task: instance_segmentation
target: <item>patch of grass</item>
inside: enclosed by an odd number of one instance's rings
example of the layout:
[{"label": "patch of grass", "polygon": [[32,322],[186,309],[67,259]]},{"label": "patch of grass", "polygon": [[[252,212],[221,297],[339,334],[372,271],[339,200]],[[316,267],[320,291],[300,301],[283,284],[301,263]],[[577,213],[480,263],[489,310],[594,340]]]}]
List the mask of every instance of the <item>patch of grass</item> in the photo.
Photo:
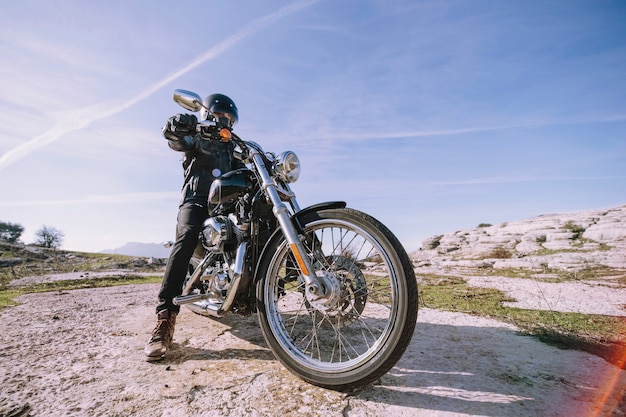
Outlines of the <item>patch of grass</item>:
[{"label": "patch of grass", "polygon": [[535,386],[533,380],[527,377],[518,375],[514,373],[508,372],[498,372],[496,373],[490,373],[490,376],[501,380],[509,384],[517,385],[521,385],[529,387]]},{"label": "patch of grass", "polygon": [[572,236],[571,239],[574,240],[581,238],[586,229],[582,226],[576,224],[572,221],[567,221],[563,226],[564,229],[568,229],[572,232]]},{"label": "patch of grass", "polygon": [[597,266],[592,267],[587,267],[580,270],[570,271],[561,271],[560,277],[565,281],[588,280],[595,280],[600,279],[610,274],[611,269],[607,267]]},{"label": "patch of grass", "polygon": [[150,265],[140,260],[141,265],[137,265],[138,257],[123,255],[67,251],[28,247],[21,245],[12,245],[0,243],[0,290],[6,288],[12,280],[30,276],[38,276],[79,271],[88,271],[93,272],[100,271],[125,269],[137,272],[155,272],[161,267],[157,265]]},{"label": "patch of grass", "polygon": [[10,288],[12,289],[8,289],[0,290],[0,308],[14,306],[18,304],[15,300],[16,298],[25,293],[22,289]]},{"label": "patch of grass", "polygon": [[566,270],[555,268],[530,269],[520,268],[496,268],[476,269],[472,274],[483,276],[500,276],[510,278],[531,279],[543,282],[558,283],[569,281],[589,281],[606,279],[606,277],[611,277],[611,281],[619,284],[626,285],[626,275],[624,275],[624,271],[602,266],[592,266],[578,270]]},{"label": "patch of grass", "polygon": [[531,335],[544,342],[563,348],[588,351],[616,363],[618,358],[614,356],[620,347],[626,348],[626,318],[620,317],[551,311],[533,310],[504,306],[505,302],[515,301],[498,290],[486,288],[470,287],[463,278],[455,277],[430,275],[423,277],[421,288],[421,302],[426,307],[492,318],[513,324],[525,334]]},{"label": "patch of grass", "polygon": [[477,260],[500,259],[509,259],[513,257],[513,252],[505,247],[494,247],[491,251],[482,253],[471,259]]},{"label": "patch of grass", "polygon": [[501,259],[509,259],[512,257],[512,253],[508,249],[501,247],[497,247],[492,250],[487,256],[488,258]]},{"label": "patch of grass", "polygon": [[23,294],[44,292],[61,291],[89,288],[98,288],[122,285],[138,284],[157,283],[161,282],[163,276],[155,275],[153,276],[125,275],[118,276],[102,277],[90,279],[83,279],[46,282],[27,286],[11,287],[0,289],[0,308],[13,306],[19,304],[14,300]]},{"label": "patch of grass", "polygon": [[591,250],[586,251],[573,248],[569,249],[552,249],[542,248],[542,249],[535,251],[530,254],[530,256],[548,256],[556,254],[565,253],[576,253],[591,252]]},{"label": "patch of grass", "polygon": [[611,250],[611,246],[604,243],[599,243],[597,248],[579,249],[579,247],[583,247],[584,243],[598,243],[587,239],[583,239],[581,238],[577,244],[570,248],[556,249],[551,249],[543,248],[533,252],[528,256],[550,256],[555,254],[566,253],[590,253],[600,251],[607,251]]},{"label": "patch of grass", "polygon": [[515,300],[507,297],[499,290],[487,288],[470,287],[463,278],[447,276],[431,276],[425,277],[421,286],[421,298],[425,307],[433,308],[484,316],[501,316],[500,311],[505,308],[502,303]]},{"label": "patch of grass", "polygon": [[484,270],[483,275],[488,276],[501,276],[510,278],[534,279],[538,272],[535,270],[520,268],[514,268],[510,267],[508,268],[488,269]]}]

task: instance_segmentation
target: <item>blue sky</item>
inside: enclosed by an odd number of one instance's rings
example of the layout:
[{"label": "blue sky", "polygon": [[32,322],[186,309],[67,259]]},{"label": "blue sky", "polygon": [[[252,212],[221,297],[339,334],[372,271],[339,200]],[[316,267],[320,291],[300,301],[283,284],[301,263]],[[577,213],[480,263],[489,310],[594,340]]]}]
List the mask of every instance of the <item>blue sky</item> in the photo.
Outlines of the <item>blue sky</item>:
[{"label": "blue sky", "polygon": [[239,108],[238,134],[276,152],[289,149],[298,153],[304,166],[300,182],[293,185],[302,206],[339,199],[378,218],[395,232],[409,251],[417,249],[424,238],[489,223],[496,224],[544,214],[614,207],[626,204],[626,5],[623,1],[490,1],[420,0],[195,1],[27,1],[0,3],[0,220],[24,225],[24,242],[31,242],[42,224],[64,231],[64,248],[94,252],[121,246],[127,242],[161,242],[173,237],[181,179],[180,155],[168,148],[159,131],[168,117],[183,110],[171,100],[173,90],[180,87],[206,95],[217,92],[229,95]]}]

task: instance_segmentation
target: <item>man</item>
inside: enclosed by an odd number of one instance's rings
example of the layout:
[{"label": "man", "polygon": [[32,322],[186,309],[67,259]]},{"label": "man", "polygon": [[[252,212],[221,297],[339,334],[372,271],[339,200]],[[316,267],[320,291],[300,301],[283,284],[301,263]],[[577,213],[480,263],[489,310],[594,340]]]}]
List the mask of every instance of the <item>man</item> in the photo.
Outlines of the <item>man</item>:
[{"label": "man", "polygon": [[[183,163],[184,181],[177,220],[176,239],[171,251],[158,297],[159,302],[156,308],[157,316],[157,324],[144,351],[148,361],[162,359],[172,344],[176,317],[180,308],[172,303],[173,298],[181,294],[190,259],[198,242],[198,237],[204,222],[208,216],[207,200],[210,186],[214,179],[225,173],[243,166],[241,162],[233,158],[233,142],[221,140],[218,135],[209,139],[196,133],[197,119],[195,115],[179,114],[168,119],[162,131],[171,149],[184,153]],[[201,119],[215,121],[218,130],[224,128],[231,129],[238,119],[237,109],[232,99],[220,94],[214,94],[203,100],[207,110],[202,110]]]}]

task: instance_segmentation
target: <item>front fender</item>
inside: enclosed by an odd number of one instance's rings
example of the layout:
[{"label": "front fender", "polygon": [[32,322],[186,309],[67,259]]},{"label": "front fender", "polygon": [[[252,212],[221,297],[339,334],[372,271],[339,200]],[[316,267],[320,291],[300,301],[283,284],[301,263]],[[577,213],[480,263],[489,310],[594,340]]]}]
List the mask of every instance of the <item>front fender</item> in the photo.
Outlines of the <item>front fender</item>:
[{"label": "front fender", "polygon": [[302,233],[305,224],[306,225],[308,216],[313,213],[320,210],[341,208],[345,208],[347,206],[346,202],[340,201],[333,201],[331,202],[325,202],[312,205],[301,210],[294,214],[293,219],[297,229],[299,233]]},{"label": "front fender", "polygon": [[[304,227],[310,219],[310,216],[316,212],[321,210],[343,208],[347,207],[347,203],[342,201],[333,201],[329,202],[326,202],[315,204],[300,210],[292,216],[292,220],[299,234],[303,233]],[[259,265],[261,265],[266,256],[274,255],[267,248],[272,247],[275,240],[283,238],[282,230],[278,227],[268,240],[263,249],[255,267],[254,280],[255,284],[259,278]]]}]

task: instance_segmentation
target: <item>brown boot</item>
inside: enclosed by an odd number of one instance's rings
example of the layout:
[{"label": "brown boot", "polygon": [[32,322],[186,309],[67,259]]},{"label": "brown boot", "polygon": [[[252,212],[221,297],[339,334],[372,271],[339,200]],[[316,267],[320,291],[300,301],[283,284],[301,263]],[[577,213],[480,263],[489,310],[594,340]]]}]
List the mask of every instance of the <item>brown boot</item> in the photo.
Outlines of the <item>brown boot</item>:
[{"label": "brown boot", "polygon": [[144,352],[148,361],[158,360],[162,359],[170,347],[172,343],[177,312],[162,310],[157,315],[158,320],[155,328],[152,333],[151,339],[145,347]]}]

